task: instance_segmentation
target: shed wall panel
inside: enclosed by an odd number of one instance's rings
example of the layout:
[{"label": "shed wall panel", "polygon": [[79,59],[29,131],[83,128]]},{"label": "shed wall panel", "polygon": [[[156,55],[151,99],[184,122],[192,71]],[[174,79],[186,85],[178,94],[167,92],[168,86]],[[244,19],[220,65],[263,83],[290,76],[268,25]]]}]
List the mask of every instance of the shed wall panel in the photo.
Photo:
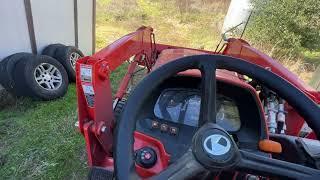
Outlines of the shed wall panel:
[{"label": "shed wall panel", "polygon": [[68,45],[75,45],[74,14],[74,4],[73,0],[31,0],[31,5],[33,16],[34,29],[35,33],[37,48],[39,54],[43,49],[44,47],[50,44],[57,43]]},{"label": "shed wall panel", "polygon": [[26,20],[26,16],[24,4],[24,0],[1,0],[0,11],[0,61],[7,56],[19,52],[32,52],[31,47],[28,29],[28,25]]}]

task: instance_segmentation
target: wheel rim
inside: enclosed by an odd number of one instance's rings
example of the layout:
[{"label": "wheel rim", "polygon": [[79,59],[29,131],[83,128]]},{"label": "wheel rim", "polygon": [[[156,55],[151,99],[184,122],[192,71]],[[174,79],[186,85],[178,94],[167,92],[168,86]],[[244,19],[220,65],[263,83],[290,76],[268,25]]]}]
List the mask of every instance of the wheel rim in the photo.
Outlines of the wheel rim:
[{"label": "wheel rim", "polygon": [[71,53],[69,60],[70,60],[70,63],[73,69],[75,69],[76,61],[82,56],[76,52],[72,52],[74,53]]},{"label": "wheel rim", "polygon": [[42,63],[36,67],[34,73],[34,77],[38,85],[44,89],[47,90],[51,91],[56,90],[61,86],[62,82],[62,77],[61,73],[54,65],[46,63]]}]

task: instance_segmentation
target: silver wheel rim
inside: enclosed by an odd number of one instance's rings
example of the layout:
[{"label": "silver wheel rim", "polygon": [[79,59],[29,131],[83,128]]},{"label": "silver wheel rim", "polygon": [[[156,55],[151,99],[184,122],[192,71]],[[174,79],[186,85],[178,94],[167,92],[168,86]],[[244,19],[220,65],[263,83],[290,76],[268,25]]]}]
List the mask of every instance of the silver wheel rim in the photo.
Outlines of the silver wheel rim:
[{"label": "silver wheel rim", "polygon": [[75,69],[76,62],[80,57],[81,59],[81,55],[76,52],[72,52],[74,53],[71,53],[69,60],[70,60],[70,63],[73,69]]},{"label": "silver wheel rim", "polygon": [[35,80],[39,86],[46,90],[53,91],[51,90],[56,90],[61,86],[62,82],[62,77],[61,73],[56,67],[51,64],[46,63],[42,63],[36,67],[34,72],[34,76]]}]

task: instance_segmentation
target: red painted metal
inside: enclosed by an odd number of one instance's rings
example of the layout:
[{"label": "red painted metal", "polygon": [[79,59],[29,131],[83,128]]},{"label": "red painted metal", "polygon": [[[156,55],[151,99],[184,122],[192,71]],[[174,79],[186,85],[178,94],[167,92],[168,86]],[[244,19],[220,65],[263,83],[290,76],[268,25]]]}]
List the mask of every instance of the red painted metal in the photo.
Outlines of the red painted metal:
[{"label": "red painted metal", "polygon": [[[101,160],[105,159],[112,156],[113,125],[114,119],[112,104],[112,94],[109,77],[111,72],[131,57],[136,55],[140,56],[143,53],[145,61],[140,64],[153,65],[151,40],[152,28],[148,27],[141,27],[135,32],[125,36],[90,57],[85,57],[77,61],[76,70],[77,76],[76,80],[77,88],[79,124],[79,129],[81,133],[83,133],[86,139],[89,165],[94,165],[101,164]],[[81,79],[81,66],[86,66],[92,68],[92,80],[88,82]],[[83,86],[90,86],[94,90],[93,105],[89,107],[88,99],[85,95]],[[125,91],[127,84],[129,78],[126,78],[120,87],[118,95],[120,98]]]},{"label": "red painted metal", "polygon": [[137,54],[141,53],[145,55],[147,60],[149,61],[148,63],[152,65],[154,60],[152,57],[152,55],[151,34],[153,33],[153,29],[149,27],[141,27],[136,31],[125,36],[111,44],[110,45],[91,56],[93,59],[97,59],[99,61],[104,61],[108,62],[110,71],[114,70],[131,57]]},{"label": "red painted metal", "polygon": [[[125,36],[118,40],[91,56],[85,57],[77,61],[76,68],[77,77],[76,82],[78,102],[78,111],[79,129],[85,138],[89,166],[98,166],[113,169],[112,146],[114,117],[112,103],[113,99],[110,84],[110,73],[120,66],[125,61],[134,56],[133,62],[129,65],[127,73],[120,85],[115,97],[121,99],[125,94],[130,80],[137,64],[144,66],[150,71],[160,65],[168,62],[178,55],[187,55],[207,53],[212,54],[216,52],[159,44],[154,44],[153,39],[153,29],[149,27],[141,27],[136,31]],[[317,103],[320,103],[320,93],[306,85],[293,74],[276,61],[255,49],[242,39],[230,39],[227,43],[225,49],[221,54],[240,58],[263,67],[268,68],[274,73],[282,77],[295,86]],[[156,173],[165,168],[168,164],[169,157],[160,141],[140,133],[135,133],[134,137],[136,141],[134,149],[145,146],[152,146],[156,151],[161,160],[155,167],[147,170],[137,166],[137,172],[143,177],[148,177]],[[252,87],[242,81],[233,72],[219,71],[217,75],[218,80],[228,81],[238,85],[243,86],[251,91],[255,91]],[[92,68],[91,81],[84,80],[81,76],[81,67]],[[85,94],[84,87],[92,87],[94,94],[91,100]],[[159,57],[156,63],[156,53],[165,52],[164,50],[171,51],[171,53],[167,53],[166,58]],[[199,76],[199,71],[190,70],[185,75]],[[289,127],[290,131],[295,132],[300,128],[297,125],[288,123],[295,128]],[[293,115],[291,120],[299,116]],[[304,120],[298,120],[294,122],[299,122]]]},{"label": "red painted metal", "polygon": [[170,158],[170,156],[166,151],[161,141],[141,133],[137,132],[135,132],[134,137],[135,137],[134,150],[136,150],[140,149],[144,147],[149,147],[153,148],[156,152],[158,158],[157,162],[152,168],[148,169],[146,169],[137,165],[136,166],[136,170],[139,175],[144,178],[146,178],[154,175],[159,173],[168,166]]},{"label": "red painted metal", "polygon": [[285,104],[285,109],[287,113],[286,119],[290,121],[287,124],[287,128],[286,133],[290,135],[297,136],[298,136],[302,127],[304,123],[304,119],[290,106],[291,105]]},{"label": "red painted metal", "polygon": [[320,93],[308,85],[298,78],[295,74],[291,72],[282,65],[277,61],[266,55],[262,53],[256,49],[252,47],[246,42],[244,40],[238,39],[229,39],[229,40],[223,54],[243,59],[244,60],[258,65],[262,67],[270,69],[272,72],[285,79],[290,83],[297,87],[298,89],[308,96],[315,102],[319,104],[320,102]]},{"label": "red painted metal", "polygon": [[117,98],[122,99],[125,94],[126,94],[126,90],[131,79],[137,66],[138,65],[140,60],[142,56],[140,53],[139,55],[135,56],[133,62],[129,64],[127,71],[127,72],[123,78],[120,84],[117,92],[115,96],[115,98]]},{"label": "red painted metal", "polygon": [[[274,73],[283,78],[295,86],[301,91],[305,94],[316,103],[320,105],[320,93],[308,85],[298,78],[295,74],[291,72],[282,65],[279,62],[264,54],[252,47],[246,41],[239,39],[229,39],[229,41],[223,53],[223,54],[228,55],[242,59],[261,66],[262,67],[270,69]],[[287,105],[285,110],[288,112],[287,118],[287,125],[288,133],[286,134],[297,136],[299,133],[304,123],[304,119],[293,109]]]},{"label": "red painted metal", "polygon": [[[158,159],[156,164],[151,168],[147,169],[136,165],[136,170],[139,175],[143,178],[147,178],[152,176],[160,172],[168,166],[170,158],[170,156],[166,151],[162,142],[152,137],[146,135],[139,132],[135,132],[134,135],[135,140],[134,145],[134,150],[136,150],[140,149],[144,147],[150,147],[154,149],[157,155]],[[100,154],[102,152],[98,151],[95,150],[97,150],[96,146],[100,144],[96,142],[92,142],[93,138],[87,137],[88,134],[86,132],[85,136],[86,142],[90,142],[86,145],[91,144],[95,146],[91,147],[87,147],[87,150],[94,152],[94,156],[88,156],[88,165],[91,166],[99,166],[109,170],[114,170],[114,163],[113,158],[108,156],[106,157]],[[100,158],[98,159],[92,159],[94,158]]]}]

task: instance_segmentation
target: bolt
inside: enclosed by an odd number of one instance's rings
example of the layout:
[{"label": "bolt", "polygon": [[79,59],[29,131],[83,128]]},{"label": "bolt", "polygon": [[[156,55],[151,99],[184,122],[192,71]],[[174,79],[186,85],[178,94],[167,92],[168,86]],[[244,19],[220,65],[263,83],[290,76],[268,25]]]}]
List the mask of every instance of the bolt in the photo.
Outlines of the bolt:
[{"label": "bolt", "polygon": [[106,131],[107,127],[106,126],[102,126],[101,128],[101,132],[104,133]]}]

